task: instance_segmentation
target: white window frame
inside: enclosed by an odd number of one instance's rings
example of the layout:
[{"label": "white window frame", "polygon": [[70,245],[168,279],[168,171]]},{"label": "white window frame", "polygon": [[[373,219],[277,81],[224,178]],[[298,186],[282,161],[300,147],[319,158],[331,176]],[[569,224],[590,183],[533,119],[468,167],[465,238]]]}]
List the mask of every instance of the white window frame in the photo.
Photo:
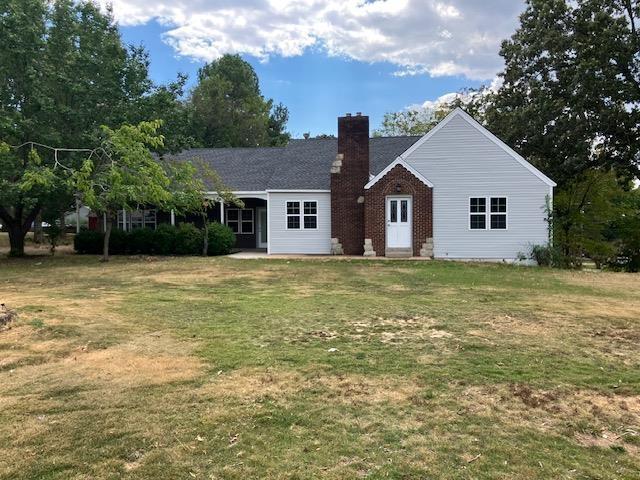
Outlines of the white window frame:
[{"label": "white window frame", "polygon": [[[312,231],[314,230],[318,230],[319,210],[319,204],[318,200],[314,199],[289,199],[285,201],[285,224],[286,230],[297,231],[308,230]],[[304,216],[310,217],[312,216],[316,218],[315,227],[311,228],[306,228],[304,224]],[[315,214],[304,214],[304,203],[315,203]],[[291,217],[296,217],[296,215],[299,219],[300,228],[289,228],[288,218]],[[299,214],[288,214],[288,203],[298,203],[299,210]]]},{"label": "white window frame", "polygon": [[[486,231],[490,230],[495,231],[504,231],[508,230],[509,223],[508,218],[510,198],[506,195],[497,195],[485,196],[479,195],[477,196],[469,196],[467,203],[468,218],[467,227],[469,231]],[[491,199],[504,198],[506,202],[506,208],[505,212],[491,212]],[[471,199],[476,199],[479,198],[485,198],[485,212],[471,212]],[[471,228],[471,219],[472,215],[485,215],[485,229],[475,228]],[[505,228],[491,228],[491,215],[505,215]]]},{"label": "white window frame", "polygon": [[[238,215],[237,220],[231,220],[231,222],[238,224],[238,231],[233,233],[237,235],[249,235],[254,234],[255,230],[255,218],[254,209],[250,208],[241,209],[239,208],[227,208],[225,214],[225,221],[226,225],[230,227],[229,222],[230,221],[228,213],[232,211],[237,211]],[[251,212],[251,231],[244,231],[243,226],[244,222],[249,222],[249,220],[243,220],[242,212],[249,211]]]},{"label": "white window frame", "polygon": [[[149,228],[155,230],[157,229],[158,220],[157,215],[157,209],[153,208],[149,209],[138,209],[130,211],[123,210],[118,210],[117,219],[117,229],[129,232],[133,231],[132,217],[134,213],[142,215],[142,228]],[[154,212],[154,218],[153,222],[146,222],[146,212]]]}]

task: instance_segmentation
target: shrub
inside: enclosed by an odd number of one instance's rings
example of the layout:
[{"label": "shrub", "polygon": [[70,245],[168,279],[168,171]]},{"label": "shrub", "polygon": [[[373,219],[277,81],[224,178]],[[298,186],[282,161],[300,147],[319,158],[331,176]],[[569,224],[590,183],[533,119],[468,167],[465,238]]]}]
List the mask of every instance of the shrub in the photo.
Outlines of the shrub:
[{"label": "shrub", "polygon": [[129,245],[128,242],[130,234],[122,230],[116,228],[112,228],[109,243],[109,252],[114,255],[125,254],[129,253],[128,249]]},{"label": "shrub", "polygon": [[176,227],[169,224],[160,224],[154,232],[153,244],[154,244],[154,253],[160,255],[172,255],[175,251]]},{"label": "shrub", "polygon": [[134,254],[150,254],[155,253],[155,237],[154,230],[147,228],[140,228],[132,231],[128,234],[127,243],[127,253]]},{"label": "shrub", "polygon": [[178,255],[193,255],[200,254],[202,250],[203,239],[202,238],[202,232],[191,223],[183,223],[176,229],[175,246],[174,253]]},{"label": "shrub", "polygon": [[74,236],[74,250],[80,254],[98,254],[102,252],[103,244],[103,234],[100,232],[83,229]]},{"label": "shrub", "polygon": [[[115,255],[122,254],[192,255],[201,255],[203,246],[203,232],[191,224],[181,224],[178,228],[165,224],[160,224],[156,230],[146,229],[138,229],[128,232],[116,229],[112,229],[110,241],[110,253]],[[235,242],[235,236],[229,227],[215,222],[209,225],[209,234],[208,255],[223,255],[229,253]],[[74,237],[74,250],[80,254],[98,254],[102,253],[104,235],[100,232],[88,230],[83,230]]]},{"label": "shrub", "polygon": [[228,254],[234,245],[236,240],[235,235],[229,227],[213,221],[209,226],[208,245],[208,249],[207,254],[211,256],[222,255]]},{"label": "shrub", "polygon": [[533,245],[531,248],[531,253],[530,258],[536,262],[539,266],[548,267],[552,265],[552,248],[548,245]]}]

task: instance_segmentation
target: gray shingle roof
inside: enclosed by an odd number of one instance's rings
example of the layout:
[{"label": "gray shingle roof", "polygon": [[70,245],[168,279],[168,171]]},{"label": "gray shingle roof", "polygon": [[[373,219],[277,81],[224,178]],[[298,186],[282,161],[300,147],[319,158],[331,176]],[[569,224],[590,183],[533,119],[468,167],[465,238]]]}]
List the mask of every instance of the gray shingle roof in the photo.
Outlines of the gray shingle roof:
[{"label": "gray shingle roof", "polygon": [[[257,191],[285,189],[309,189],[328,190],[330,186],[330,167],[337,153],[337,139],[310,139],[306,140],[291,140],[287,146],[281,147],[247,148],[216,148],[187,150],[168,158],[184,161],[197,158],[205,162],[218,172],[225,184],[235,191]],[[370,171],[375,175],[381,171],[421,137],[375,137],[370,139]]]}]

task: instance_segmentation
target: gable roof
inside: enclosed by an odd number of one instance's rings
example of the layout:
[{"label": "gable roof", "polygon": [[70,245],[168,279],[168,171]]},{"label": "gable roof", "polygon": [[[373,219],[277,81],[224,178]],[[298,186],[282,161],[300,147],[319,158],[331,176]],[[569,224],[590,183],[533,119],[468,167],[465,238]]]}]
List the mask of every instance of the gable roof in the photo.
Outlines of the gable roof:
[{"label": "gable roof", "polygon": [[390,164],[379,173],[372,178],[365,186],[365,189],[370,189],[374,185],[395,167],[395,166],[400,165],[408,171],[413,175],[420,181],[427,186],[433,189],[433,184],[429,180],[408,164],[405,160],[400,157],[398,157],[395,161]]},{"label": "gable roof", "polygon": [[556,183],[531,164],[487,129],[461,108],[459,106],[451,112],[439,123],[425,135],[415,142],[404,152],[400,156],[404,161],[418,148],[427,141],[441,129],[445,127],[452,119],[459,116],[463,118],[467,123],[473,127],[488,139],[503,150],[538,178],[551,187],[555,187]]},{"label": "gable roof", "polygon": [[[324,139],[292,140],[284,147],[226,148],[190,149],[175,155],[168,155],[167,159],[183,161],[199,158],[217,172],[228,187],[235,191],[300,190],[330,190],[330,169],[337,153],[337,138]],[[370,173],[374,175],[380,172],[421,137],[375,137],[370,139]]]}]

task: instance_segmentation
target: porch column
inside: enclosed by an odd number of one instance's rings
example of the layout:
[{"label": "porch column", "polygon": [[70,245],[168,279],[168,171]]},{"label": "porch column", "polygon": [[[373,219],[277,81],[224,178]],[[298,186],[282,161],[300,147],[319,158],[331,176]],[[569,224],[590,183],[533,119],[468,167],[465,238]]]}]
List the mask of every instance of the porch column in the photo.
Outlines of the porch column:
[{"label": "porch column", "polygon": [[174,209],[171,209],[170,213],[171,219],[171,225],[174,226],[175,226],[175,213]]},{"label": "porch column", "polygon": [[222,200],[219,202],[220,210],[220,223],[223,224],[225,223],[224,218],[224,204]]},{"label": "porch column", "polygon": [[80,233],[80,201],[77,197],[76,199],[76,232],[77,234]]},{"label": "porch column", "polygon": [[127,222],[126,211],[123,207],[122,211],[123,219],[123,229],[126,233],[127,229]]}]

